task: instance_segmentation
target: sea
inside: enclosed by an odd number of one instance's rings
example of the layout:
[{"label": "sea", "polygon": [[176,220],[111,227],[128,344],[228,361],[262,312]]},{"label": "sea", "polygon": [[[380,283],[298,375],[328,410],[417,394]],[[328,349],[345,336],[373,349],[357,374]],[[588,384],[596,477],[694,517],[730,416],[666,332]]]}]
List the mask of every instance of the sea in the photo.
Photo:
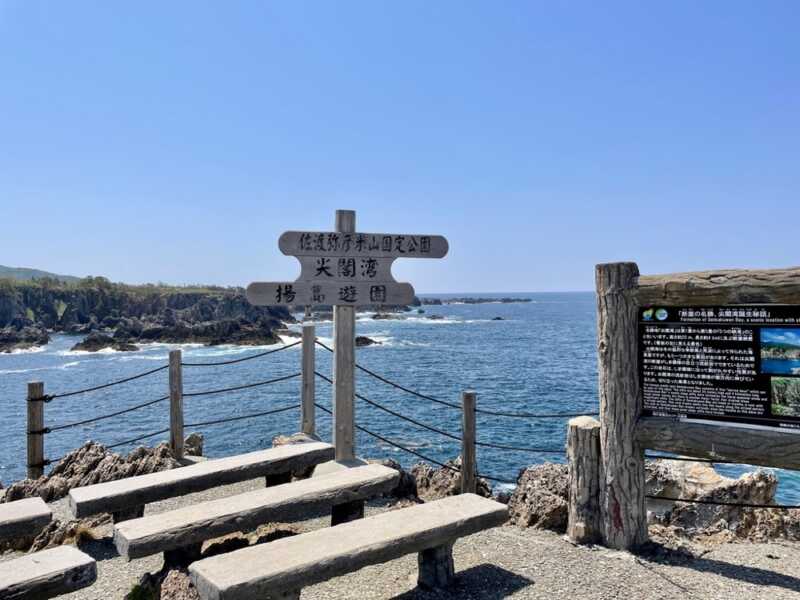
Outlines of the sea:
[{"label": "sea", "polygon": [[[479,294],[497,300],[491,303],[426,305],[397,320],[375,320],[372,313],[358,313],[356,332],[380,343],[357,349],[357,362],[382,377],[431,398],[459,405],[462,391],[475,390],[479,409],[507,413],[597,413],[596,308],[594,293]],[[123,379],[166,365],[169,351],[180,347],[186,363],[225,362],[289,345],[298,339],[285,335],[280,345],[258,347],[149,344],[134,352],[105,351],[90,353],[70,350],[81,337],[56,334],[49,345],[33,350],[0,355],[0,480],[5,485],[25,477],[26,449],[26,383],[44,381],[45,394],[64,394]],[[300,379],[293,379],[231,392],[184,397],[186,432],[198,431],[204,435],[206,456],[221,457],[269,447],[274,436],[299,431],[299,408],[270,415],[199,426],[193,424],[244,416],[299,404]],[[563,462],[567,418],[543,419],[506,417],[482,413],[477,416],[477,440],[518,449],[478,448],[478,473],[492,478],[498,489],[509,489],[521,469],[544,461]],[[390,414],[362,400],[356,400],[356,424],[384,439],[357,431],[357,454],[367,458],[391,458],[408,467],[425,457],[442,463],[459,455],[459,442]],[[133,443],[122,442],[169,427],[169,403],[163,401],[119,416],[53,431],[45,436],[45,456],[53,461],[88,440],[119,446],[114,450],[127,453],[139,444],[152,445],[169,437],[163,433]],[[118,411],[165,396],[169,390],[166,370],[119,385],[53,400],[45,405],[45,426],[53,429]],[[183,374],[184,394],[218,390],[279,378],[300,372],[300,345],[265,356],[229,365],[184,367]],[[393,411],[458,437],[462,419],[459,410],[407,393],[358,370],[355,382],[358,394]],[[780,480],[778,500],[783,503],[800,503],[800,479],[795,473],[774,469]],[[330,383],[317,379],[317,402],[330,410],[332,393]],[[323,441],[331,438],[331,416],[318,409],[317,430]],[[321,347],[316,351],[317,371],[331,376],[331,354]],[[319,341],[332,345],[332,321],[317,321]],[[725,475],[737,476],[753,467],[724,465],[716,467]],[[531,298],[530,302],[500,303],[502,297]],[[443,299],[464,296],[455,294],[435,296]],[[289,327],[299,333],[300,324]]]}]

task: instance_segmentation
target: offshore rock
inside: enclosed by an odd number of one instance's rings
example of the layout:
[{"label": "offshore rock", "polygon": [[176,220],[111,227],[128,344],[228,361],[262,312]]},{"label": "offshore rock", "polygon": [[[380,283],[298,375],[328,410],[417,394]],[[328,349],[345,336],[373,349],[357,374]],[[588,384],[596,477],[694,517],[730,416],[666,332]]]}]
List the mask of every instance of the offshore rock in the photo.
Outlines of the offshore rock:
[{"label": "offshore rock", "polygon": [[0,329],[0,353],[9,353],[16,350],[23,350],[30,349],[47,344],[50,338],[47,330],[43,327],[35,325],[28,321],[21,327],[8,326]]},{"label": "offshore rock", "polygon": [[377,341],[365,336],[357,336],[355,339],[355,343],[356,347],[362,347],[374,345],[381,345],[381,342]]},{"label": "offshore rock", "polygon": [[[461,475],[459,471],[461,466],[461,456],[446,462],[446,467],[435,468],[426,463],[418,463],[413,466],[411,472],[415,479],[419,497],[425,500],[434,500],[461,493]],[[485,479],[477,478],[477,494],[488,498],[492,497],[491,487]]]},{"label": "offshore rock", "polygon": [[74,345],[71,349],[73,351],[80,351],[95,352],[109,348],[118,351],[138,351],[138,347],[124,341],[120,341],[109,336],[98,332],[92,332],[80,342]]},{"label": "offshore rock", "polygon": [[510,521],[521,527],[531,527],[552,530],[562,533],[566,531],[568,512],[569,482],[567,465],[547,463],[529,467],[521,472],[517,479],[517,485],[508,502]]},{"label": "offshore rock", "polygon": [[10,485],[3,500],[8,503],[20,499],[38,496],[49,502],[62,498],[73,488],[165,470],[180,466],[173,456],[167,444],[163,443],[154,448],[138,447],[125,457],[110,451],[103,445],[89,441],[81,447],[69,453],[55,465],[50,473],[35,480],[26,479]]}]

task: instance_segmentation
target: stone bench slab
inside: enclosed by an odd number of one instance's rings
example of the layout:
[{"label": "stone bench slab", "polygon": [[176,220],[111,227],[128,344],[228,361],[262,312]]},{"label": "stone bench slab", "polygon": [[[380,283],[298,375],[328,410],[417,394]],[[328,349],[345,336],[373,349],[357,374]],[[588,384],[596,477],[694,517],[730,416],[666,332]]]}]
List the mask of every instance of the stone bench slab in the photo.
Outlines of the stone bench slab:
[{"label": "stone bench slab", "polygon": [[22,537],[29,537],[37,535],[52,519],[52,511],[41,498],[36,497],[0,504],[0,540]]},{"label": "stone bench slab", "polygon": [[194,465],[72,489],[68,495],[69,508],[77,518],[100,513],[116,513],[164,499],[206,490],[215,487],[309,467],[332,459],[334,454],[333,446],[320,442],[290,445],[198,463]]},{"label": "stone bench slab", "polygon": [[399,474],[396,470],[379,465],[368,465],[322,476],[209,501],[117,524],[114,531],[114,542],[120,554],[129,560],[185,547],[238,531],[250,531],[265,523],[279,521],[301,510],[321,509],[359,500],[364,500],[392,490],[398,484]]},{"label": "stone bench slab", "polygon": [[37,600],[49,598],[74,591],[91,585],[96,579],[96,564],[94,559],[72,546],[65,545],[27,555],[0,563],[0,598],[7,600]]},{"label": "stone bench slab", "polygon": [[296,594],[301,588],[375,564],[395,559],[408,554],[447,546],[457,539],[501,524],[507,520],[508,513],[506,505],[471,494],[465,494],[381,514],[372,517],[247,548],[197,561],[189,567],[191,578],[203,600],[262,600],[267,597],[278,597],[282,594]]}]

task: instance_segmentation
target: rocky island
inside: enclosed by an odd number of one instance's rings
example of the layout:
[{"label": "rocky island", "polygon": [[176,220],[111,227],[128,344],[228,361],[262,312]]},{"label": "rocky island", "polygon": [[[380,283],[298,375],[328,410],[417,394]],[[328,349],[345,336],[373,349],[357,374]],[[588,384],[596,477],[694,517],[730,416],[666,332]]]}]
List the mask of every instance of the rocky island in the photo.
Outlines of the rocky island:
[{"label": "rocky island", "polygon": [[108,348],[123,350],[136,350],[135,344],[148,342],[259,345],[279,343],[278,332],[294,319],[288,309],[277,307],[256,307],[247,302],[242,288],[157,286],[151,285],[135,286],[113,283],[102,277],[88,277],[77,281],[66,281],[49,278],[25,281],[8,279],[0,280],[0,352],[28,349],[47,344],[51,332],[87,335],[74,349],[92,351]]}]

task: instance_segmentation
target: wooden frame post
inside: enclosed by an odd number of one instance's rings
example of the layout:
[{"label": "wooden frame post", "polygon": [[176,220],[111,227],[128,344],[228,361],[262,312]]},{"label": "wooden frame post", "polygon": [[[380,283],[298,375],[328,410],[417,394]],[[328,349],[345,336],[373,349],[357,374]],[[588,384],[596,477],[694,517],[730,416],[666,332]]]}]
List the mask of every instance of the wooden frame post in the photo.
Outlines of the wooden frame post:
[{"label": "wooden frame post", "polygon": [[[355,376],[355,306],[338,306],[334,307],[334,351],[333,372],[334,390],[333,441],[335,448],[335,460],[355,460],[354,412]],[[336,210],[335,231],[341,233],[354,233],[356,228],[356,213],[351,210]]]},{"label": "wooden frame post", "polygon": [[44,428],[44,382],[29,382],[27,388],[27,478],[36,479],[44,475],[44,436],[42,432]]},{"label": "wooden frame post", "polygon": [[636,426],[641,410],[637,338],[638,300],[637,292],[639,271],[636,263],[611,263],[596,265],[596,280],[598,315],[597,328],[600,411],[601,476],[600,501],[604,544],[612,548],[629,550],[644,543],[648,540],[645,502],[644,450],[636,440]]},{"label": "wooden frame post", "polygon": [[580,544],[590,544],[600,541],[602,537],[600,502],[600,422],[590,416],[581,416],[570,420],[568,424],[567,441],[567,451],[569,467],[569,499],[567,536],[572,542]]},{"label": "wooden frame post", "polygon": [[302,328],[302,393],[301,416],[301,432],[312,437],[316,434],[315,427],[315,343],[316,339],[314,323],[303,323]]},{"label": "wooden frame post", "polygon": [[461,462],[461,493],[476,493],[477,489],[476,439],[476,393],[472,391],[463,391],[462,396],[462,439]]},{"label": "wooden frame post", "polygon": [[170,447],[176,460],[182,460],[184,456],[184,426],[183,403],[182,362],[182,351],[179,349],[170,351],[169,356],[169,385],[170,407]]}]

